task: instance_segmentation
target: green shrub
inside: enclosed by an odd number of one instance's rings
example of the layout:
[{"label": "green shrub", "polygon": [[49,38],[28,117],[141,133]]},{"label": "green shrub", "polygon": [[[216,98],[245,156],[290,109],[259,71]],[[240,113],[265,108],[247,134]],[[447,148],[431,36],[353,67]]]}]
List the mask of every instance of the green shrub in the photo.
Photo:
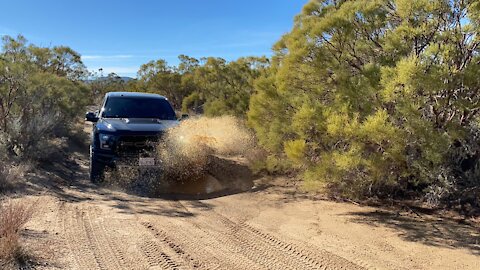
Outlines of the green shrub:
[{"label": "green shrub", "polygon": [[38,159],[44,157],[40,154],[47,152],[41,150],[53,139],[66,135],[78,116],[88,102],[88,89],[81,80],[85,70],[78,54],[67,47],[40,48],[32,45],[27,46],[25,39],[21,36],[16,39],[6,36],[3,40],[3,50],[0,54],[0,135],[7,155]]},{"label": "green shrub", "polygon": [[255,130],[261,145],[275,158],[269,161],[274,168],[284,159],[290,168],[301,168],[307,188],[327,188],[332,192],[354,198],[370,196],[390,197],[412,191],[424,194],[442,186],[444,199],[458,188],[465,191],[468,187],[478,189],[478,181],[474,180],[480,164],[480,148],[474,138],[479,138],[474,127],[479,115],[480,66],[479,37],[480,5],[474,1],[420,1],[413,5],[408,1],[361,0],[353,1],[324,1],[310,1],[296,18],[294,28],[274,46],[275,54],[272,59],[272,66],[255,82],[255,93],[250,100],[248,123]]}]

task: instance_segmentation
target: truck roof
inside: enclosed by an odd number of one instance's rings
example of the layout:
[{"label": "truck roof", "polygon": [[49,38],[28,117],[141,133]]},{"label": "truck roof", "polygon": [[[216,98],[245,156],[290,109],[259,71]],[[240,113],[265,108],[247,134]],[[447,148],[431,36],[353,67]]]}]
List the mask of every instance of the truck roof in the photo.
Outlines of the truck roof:
[{"label": "truck roof", "polygon": [[147,93],[137,92],[109,92],[105,95],[108,97],[129,97],[148,98],[152,98],[167,99],[167,98],[158,94]]}]

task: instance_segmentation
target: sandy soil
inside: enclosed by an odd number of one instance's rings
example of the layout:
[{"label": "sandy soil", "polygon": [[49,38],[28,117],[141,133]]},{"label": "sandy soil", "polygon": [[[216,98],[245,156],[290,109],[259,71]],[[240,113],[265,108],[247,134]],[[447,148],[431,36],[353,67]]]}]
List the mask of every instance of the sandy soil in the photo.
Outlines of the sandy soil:
[{"label": "sandy soil", "polygon": [[[52,164],[52,172],[43,178],[51,184],[47,189],[30,187],[32,195],[19,197],[20,200],[29,200],[38,205],[35,216],[22,233],[24,245],[32,256],[30,264],[32,269],[480,269],[480,232],[478,227],[460,223],[454,220],[410,211],[392,211],[316,199],[298,191],[295,182],[286,178],[267,178],[253,179],[239,160],[218,160],[218,165],[206,182],[193,185],[181,185],[176,189],[187,191],[203,189],[213,193],[192,195],[167,195],[161,198],[149,198],[97,186],[87,182],[88,161],[85,153],[72,154],[72,161],[62,164]],[[234,173],[228,173],[224,166],[236,168]],[[225,186],[236,188],[222,191]]]},{"label": "sandy soil", "polygon": [[293,192],[291,187],[282,186],[287,179],[261,179],[256,181],[252,191],[205,199],[146,198],[98,187],[82,181],[46,194],[28,196],[21,199],[34,201],[39,207],[34,219],[29,223],[23,234],[27,247],[33,254],[33,265],[35,269],[361,269],[480,269],[479,232],[477,228],[432,216],[390,212],[369,207],[304,198]]}]

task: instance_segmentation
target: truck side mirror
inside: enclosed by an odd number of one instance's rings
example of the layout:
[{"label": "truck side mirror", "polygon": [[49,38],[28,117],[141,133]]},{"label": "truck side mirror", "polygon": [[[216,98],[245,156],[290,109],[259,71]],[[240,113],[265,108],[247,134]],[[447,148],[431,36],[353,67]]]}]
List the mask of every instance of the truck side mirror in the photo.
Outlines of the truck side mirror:
[{"label": "truck side mirror", "polygon": [[181,121],[185,120],[189,118],[189,115],[187,114],[182,114],[180,120]]},{"label": "truck side mirror", "polygon": [[94,123],[98,121],[99,119],[97,115],[97,113],[93,112],[87,112],[85,116],[85,119],[86,121]]}]

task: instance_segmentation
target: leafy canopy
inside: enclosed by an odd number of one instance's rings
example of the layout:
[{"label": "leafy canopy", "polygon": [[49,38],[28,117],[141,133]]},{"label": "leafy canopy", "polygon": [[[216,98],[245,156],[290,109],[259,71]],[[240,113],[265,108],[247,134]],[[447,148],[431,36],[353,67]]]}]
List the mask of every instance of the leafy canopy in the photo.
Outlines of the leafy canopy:
[{"label": "leafy canopy", "polygon": [[473,167],[459,169],[460,162],[479,152],[478,146],[469,144],[476,133],[475,125],[480,107],[480,77],[478,73],[480,66],[479,1],[421,0],[417,1],[397,0],[318,0],[309,2],[295,19],[295,27],[276,44],[271,68],[255,84],[256,93],[250,100],[248,116],[250,125],[256,130],[260,143],[270,151],[272,157],[291,160],[294,167],[303,171],[307,182],[322,182],[347,196],[386,195],[413,186],[438,184],[441,178],[466,177],[465,170],[477,170]]}]

